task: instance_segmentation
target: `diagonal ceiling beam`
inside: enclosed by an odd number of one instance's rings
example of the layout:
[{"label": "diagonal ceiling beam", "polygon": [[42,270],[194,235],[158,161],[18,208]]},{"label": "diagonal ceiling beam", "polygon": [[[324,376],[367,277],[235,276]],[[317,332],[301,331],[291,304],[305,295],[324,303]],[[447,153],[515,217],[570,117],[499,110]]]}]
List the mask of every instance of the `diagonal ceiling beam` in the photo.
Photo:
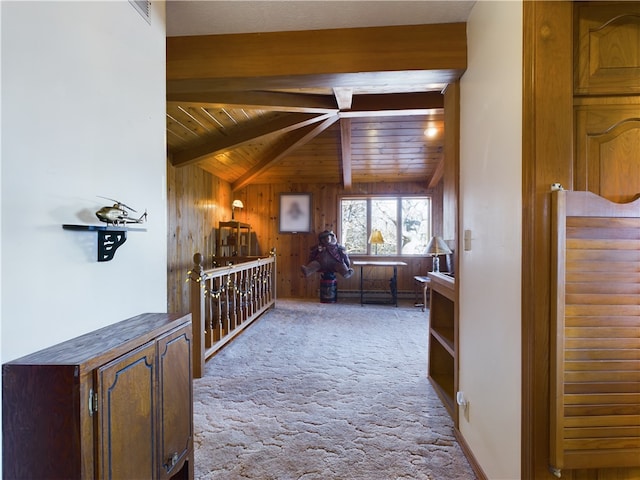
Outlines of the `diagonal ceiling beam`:
[{"label": "diagonal ceiling beam", "polygon": [[244,175],[231,185],[233,191],[237,190],[247,185],[256,177],[266,170],[272,165],[296,149],[307,143],[328,128],[338,120],[338,115],[333,115],[317,125],[312,125],[290,132],[283,143],[279,145],[278,150],[272,150],[266,154],[259,162]]},{"label": "diagonal ceiling beam", "polygon": [[173,153],[172,158],[172,165],[175,167],[180,167],[196,163],[211,155],[215,155],[222,152],[255,140],[264,136],[276,133],[284,133],[320,122],[335,115],[328,114],[316,115],[297,113],[292,113],[280,117],[268,119],[229,136],[215,139],[207,141],[190,148]]},{"label": "diagonal ceiling beam", "polygon": [[428,184],[428,188],[435,188],[443,177],[444,173],[444,165],[445,161],[444,156],[438,164]]},{"label": "diagonal ceiling beam", "polygon": [[335,98],[329,95],[317,95],[296,93],[276,92],[237,91],[227,92],[208,92],[181,92],[167,94],[167,101],[171,102],[207,104],[214,107],[223,107],[232,106],[236,108],[257,109],[271,111],[311,113],[337,113],[338,109]]}]

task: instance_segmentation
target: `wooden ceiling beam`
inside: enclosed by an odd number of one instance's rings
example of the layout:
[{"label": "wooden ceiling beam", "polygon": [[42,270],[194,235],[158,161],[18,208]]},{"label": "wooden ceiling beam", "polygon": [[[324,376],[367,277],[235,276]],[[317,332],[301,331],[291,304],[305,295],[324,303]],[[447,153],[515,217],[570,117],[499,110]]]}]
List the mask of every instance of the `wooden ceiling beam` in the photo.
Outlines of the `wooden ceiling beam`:
[{"label": "wooden ceiling beam", "polygon": [[334,94],[339,110],[349,110],[352,108],[353,94],[353,88],[349,87],[337,87],[333,89]]},{"label": "wooden ceiling beam", "polygon": [[239,132],[226,137],[219,138],[201,143],[193,147],[177,152],[173,152],[172,159],[172,164],[175,168],[193,164],[198,162],[209,156],[214,155],[250,142],[268,135],[278,133],[285,133],[314,124],[336,116],[331,114],[313,115],[298,113],[292,113],[286,115],[274,118],[272,117],[250,127],[244,128]]},{"label": "wooden ceiling beam", "polygon": [[367,94],[354,96],[351,109],[356,110],[368,111],[373,110],[409,110],[417,108],[428,109],[444,109],[444,96],[441,92],[433,91],[428,92],[397,93],[391,94]]},{"label": "wooden ceiling beam", "polygon": [[392,87],[405,88],[421,85],[427,90],[439,89],[444,85],[459,79],[464,70],[448,70],[413,70],[347,73],[331,74],[299,75],[288,75],[268,77],[242,77],[228,78],[224,77],[190,78],[167,80],[166,87],[168,95],[187,93],[206,92],[257,91],[307,89],[326,88],[324,89],[370,87],[380,89]]},{"label": "wooden ceiling beam", "polygon": [[458,77],[467,67],[466,23],[437,24],[277,32],[174,37],[167,37],[166,60],[167,80],[204,79],[233,79],[306,75],[330,75],[355,72],[427,71],[458,72]]},{"label": "wooden ceiling beam", "polygon": [[343,186],[347,192],[351,190],[352,186],[352,160],[351,156],[352,152],[351,145],[351,120],[347,118],[340,119],[341,135],[342,168]]},{"label": "wooden ceiling beam", "polygon": [[229,106],[237,108],[255,109],[269,111],[311,113],[337,113],[338,107],[335,98],[329,95],[317,95],[296,93],[276,92],[237,91],[229,92],[198,92],[167,93],[167,102],[207,104],[212,107],[225,108]]},{"label": "wooden ceiling beam", "polygon": [[244,175],[231,185],[232,191],[242,188],[249,184],[255,178],[275,163],[295,150],[307,143],[328,128],[338,120],[338,116],[334,115],[326,119],[319,124],[315,125],[311,125],[294,131],[287,134],[284,142],[280,144],[277,150],[272,150],[266,154],[259,162]]},{"label": "wooden ceiling beam", "polygon": [[444,156],[440,161],[436,167],[432,176],[428,184],[428,188],[432,189],[436,187],[443,177],[444,173],[445,161]]}]

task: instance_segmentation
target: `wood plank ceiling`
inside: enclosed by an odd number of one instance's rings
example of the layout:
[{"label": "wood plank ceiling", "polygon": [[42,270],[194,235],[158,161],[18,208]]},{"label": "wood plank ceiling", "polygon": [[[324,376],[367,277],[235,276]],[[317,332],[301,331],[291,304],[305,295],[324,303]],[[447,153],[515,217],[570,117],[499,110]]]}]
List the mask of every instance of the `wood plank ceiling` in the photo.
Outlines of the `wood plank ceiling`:
[{"label": "wood plank ceiling", "polygon": [[442,90],[449,82],[457,80],[466,66],[465,24],[442,24],[404,27],[388,27],[251,34],[212,35],[167,38],[167,143],[170,162],[177,167],[194,164],[230,183],[235,190],[252,183],[342,183],[347,191],[354,183],[418,181],[436,184],[442,172],[444,131]]}]

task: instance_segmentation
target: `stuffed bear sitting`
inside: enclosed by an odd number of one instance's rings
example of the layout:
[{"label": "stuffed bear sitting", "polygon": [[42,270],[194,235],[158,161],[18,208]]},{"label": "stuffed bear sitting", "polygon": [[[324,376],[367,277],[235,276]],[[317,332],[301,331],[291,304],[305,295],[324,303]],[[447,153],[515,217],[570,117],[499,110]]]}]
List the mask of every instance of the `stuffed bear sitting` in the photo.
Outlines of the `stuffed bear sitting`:
[{"label": "stuffed bear sitting", "polygon": [[318,239],[319,243],[311,249],[308,263],[300,268],[306,278],[317,271],[327,272],[336,272],[341,274],[344,278],[348,278],[352,276],[354,271],[350,266],[350,260],[344,246],[338,244],[335,234],[331,231],[325,230],[318,235]]}]

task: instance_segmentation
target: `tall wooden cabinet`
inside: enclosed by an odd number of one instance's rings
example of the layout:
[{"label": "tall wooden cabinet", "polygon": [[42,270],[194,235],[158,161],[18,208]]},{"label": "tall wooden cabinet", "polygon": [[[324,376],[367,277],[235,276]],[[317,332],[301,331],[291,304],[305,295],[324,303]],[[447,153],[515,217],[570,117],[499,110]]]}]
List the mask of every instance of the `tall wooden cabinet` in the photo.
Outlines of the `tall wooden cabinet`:
[{"label": "tall wooden cabinet", "polygon": [[640,20],[640,2],[576,2],[574,9],[575,33],[574,99],[576,148],[573,190],[589,191],[615,202],[622,203],[633,201],[640,192],[640,163],[637,158],[640,147]]},{"label": "tall wooden cabinet", "polygon": [[193,478],[192,338],[191,315],[149,314],[140,315],[2,365],[3,397],[3,478],[18,479],[188,479]]}]

